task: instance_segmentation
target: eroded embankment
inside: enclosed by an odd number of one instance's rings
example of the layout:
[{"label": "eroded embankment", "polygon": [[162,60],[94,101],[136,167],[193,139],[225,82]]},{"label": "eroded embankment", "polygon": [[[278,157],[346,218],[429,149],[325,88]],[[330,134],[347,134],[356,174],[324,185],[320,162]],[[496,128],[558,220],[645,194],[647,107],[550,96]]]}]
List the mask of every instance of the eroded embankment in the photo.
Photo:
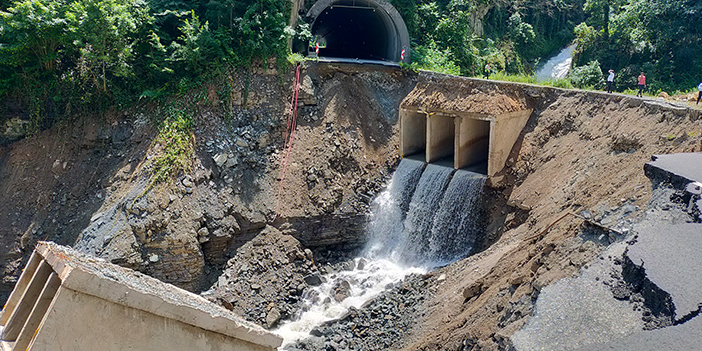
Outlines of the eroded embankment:
[{"label": "eroded embankment", "polygon": [[[288,315],[307,284],[296,284],[296,271],[303,276],[317,271],[311,249],[343,248],[348,251],[361,245],[368,202],[389,177],[398,160],[396,123],[399,102],[413,88],[416,75],[392,69],[322,66],[303,68],[296,130],[282,185],[282,156],[292,88],[293,72],[278,76],[273,68],[257,68],[248,82],[245,74],[232,73],[221,81],[213,81],[178,101],[140,104],[130,110],[83,116],[2,148],[0,162],[0,193],[4,201],[0,202],[0,235],[3,241],[4,289],[9,292],[36,239],[54,240],[193,291],[214,288],[213,299],[263,325],[270,326]],[[163,152],[154,141],[158,133],[150,121],[157,120],[168,106],[179,108],[192,116],[195,155],[191,172],[168,183],[150,187],[150,160]],[[258,263],[239,265],[254,256]],[[275,285],[266,272],[276,272]],[[262,231],[270,223],[284,232],[272,228]],[[272,249],[259,250],[263,242]]]},{"label": "eroded embankment", "polygon": [[[282,150],[293,77],[261,74],[253,75],[247,90],[244,77],[233,73],[227,87],[216,81],[193,93],[192,105],[196,155],[193,172],[169,185],[160,185],[141,196],[149,184],[147,161],[159,151],[151,144],[157,131],[150,126],[149,115],[157,113],[157,106],[148,105],[104,116],[105,124],[93,115],[69,124],[71,138],[60,138],[67,126],[57,126],[37,136],[4,146],[0,154],[0,193],[5,200],[0,203],[0,233],[3,240],[4,287],[10,289],[33,240],[41,238],[72,244],[80,232],[78,248],[192,290],[206,290],[212,299],[262,325],[272,327],[298,308],[302,293],[312,282],[309,274],[345,268],[321,264],[337,255],[331,248],[353,249],[364,242],[363,230],[368,203],[382,188],[398,162],[397,107],[415,85],[417,76],[402,71],[317,64],[304,70],[298,126],[283,185],[280,189]],[[563,277],[573,276],[614,239],[601,226],[625,232],[643,212],[652,191],[641,167],[653,154],[701,150],[699,112],[676,108],[652,100],[451,77],[446,77],[481,103],[492,94],[515,94],[535,111],[511,153],[504,170],[490,180],[491,220],[478,254],[395,288],[403,298],[385,297],[374,303],[373,311],[354,312],[352,322],[374,332],[403,329],[391,347],[429,350],[479,347],[488,350],[507,346],[509,336],[526,322],[541,288]],[[597,226],[583,227],[581,218],[566,214],[587,211]],[[418,314],[402,314],[407,305]],[[375,346],[389,343],[381,337]]]},{"label": "eroded embankment", "polygon": [[[535,112],[514,148],[503,171],[492,179],[493,186],[507,198],[507,206],[494,212],[493,226],[504,230],[498,241],[484,252],[435,272],[434,275],[445,274],[447,278],[427,288],[438,292],[426,305],[426,315],[413,331],[413,339],[403,348],[429,350],[439,349],[456,350],[460,349],[493,350],[505,348],[510,345],[509,337],[523,326],[533,312],[533,304],[542,288],[562,278],[574,276],[612,242],[619,240],[630,230],[633,224],[641,218],[651,196],[652,186],[643,171],[643,165],[653,154],[700,151],[702,128],[699,111],[669,105],[665,102],[597,93],[578,92],[526,86],[523,90],[536,100]],[[520,88],[518,84],[504,84],[499,87],[506,90]],[[593,222],[595,226],[586,224],[581,214]],[[616,230],[611,232],[602,227]]]}]

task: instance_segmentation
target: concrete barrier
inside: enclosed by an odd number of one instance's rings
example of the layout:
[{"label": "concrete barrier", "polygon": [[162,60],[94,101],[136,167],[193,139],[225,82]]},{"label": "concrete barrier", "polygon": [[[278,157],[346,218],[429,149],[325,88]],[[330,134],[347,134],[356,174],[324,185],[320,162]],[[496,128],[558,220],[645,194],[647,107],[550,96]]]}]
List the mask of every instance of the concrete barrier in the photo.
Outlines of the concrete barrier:
[{"label": "concrete barrier", "polygon": [[65,351],[176,350],[233,350],[254,351],[275,350],[282,342],[282,338],[238,317],[231,312],[213,304],[199,296],[144,275],[79,253],[71,249],[48,242],[39,242],[0,316],[0,350]]},{"label": "concrete barrier", "polygon": [[495,175],[503,168],[511,150],[534,110],[527,101],[527,94],[518,89],[501,89],[495,86],[477,86],[476,81],[464,78],[421,72],[415,88],[403,101],[400,107],[400,148],[403,156],[424,153],[424,160],[429,163],[448,157],[453,156],[453,167],[459,169],[482,163],[487,163],[486,172],[488,176]]}]

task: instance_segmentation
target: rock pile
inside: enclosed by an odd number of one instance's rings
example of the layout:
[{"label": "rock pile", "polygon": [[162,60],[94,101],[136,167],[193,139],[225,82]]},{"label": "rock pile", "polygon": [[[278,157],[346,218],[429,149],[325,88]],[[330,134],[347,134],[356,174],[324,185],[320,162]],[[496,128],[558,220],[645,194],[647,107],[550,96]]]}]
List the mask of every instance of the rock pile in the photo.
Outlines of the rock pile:
[{"label": "rock pile", "polygon": [[305,277],[312,276],[317,270],[311,250],[305,248],[294,238],[281,232],[274,227],[268,226],[255,237],[237,250],[236,255],[227,262],[226,267],[211,290],[202,294],[207,298],[222,305],[247,319],[269,328],[275,326],[281,318],[288,318],[299,308],[303,291],[309,286]]},{"label": "rock pile", "polygon": [[400,348],[398,342],[404,338],[423,314],[423,304],[426,299],[431,296],[431,292],[426,289],[427,281],[423,276],[413,275],[367,303],[359,309],[352,308],[347,314],[337,320],[327,322],[311,331],[311,336],[286,347],[285,350],[291,351],[314,350],[333,350],[337,351],[358,350],[382,350]]}]

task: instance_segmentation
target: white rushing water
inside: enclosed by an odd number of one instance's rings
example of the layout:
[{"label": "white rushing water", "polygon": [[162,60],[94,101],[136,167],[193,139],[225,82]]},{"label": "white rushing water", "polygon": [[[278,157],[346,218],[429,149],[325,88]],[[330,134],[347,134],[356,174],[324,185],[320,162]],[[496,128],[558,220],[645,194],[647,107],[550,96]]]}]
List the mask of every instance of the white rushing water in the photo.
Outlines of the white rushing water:
[{"label": "white rushing water", "polygon": [[563,49],[556,55],[552,57],[537,70],[535,75],[537,80],[541,81],[551,79],[558,79],[565,78],[569,71],[572,63],[572,56],[576,45],[574,44]]},{"label": "white rushing water", "polygon": [[307,336],[313,328],[327,321],[340,318],[352,307],[359,308],[367,301],[377,296],[391,286],[400,282],[409,274],[422,274],[440,265],[446,264],[466,256],[472,248],[479,222],[475,219],[485,177],[474,173],[433,165],[425,166],[424,162],[402,159],[387,188],[373,200],[368,228],[369,240],[361,257],[355,259],[353,268],[324,276],[322,285],[305,291],[304,306],[293,321],[287,322],[275,331],[284,338],[284,346]]},{"label": "white rushing water", "polygon": [[[367,301],[379,295],[389,286],[400,282],[409,274],[424,274],[427,270],[420,267],[408,267],[399,265],[389,260],[379,259],[366,261],[361,258],[355,258],[356,268],[350,271],[343,271],[325,276],[326,283],[314,288],[307,292],[304,306],[301,313],[296,320],[285,324],[275,331],[284,338],[284,346],[299,339],[309,336],[309,332],[315,327],[327,321],[339,318],[352,307],[359,308]],[[338,289],[344,289],[349,296],[340,301],[336,293]],[[358,268],[359,262],[365,262],[361,265],[362,269]]]}]

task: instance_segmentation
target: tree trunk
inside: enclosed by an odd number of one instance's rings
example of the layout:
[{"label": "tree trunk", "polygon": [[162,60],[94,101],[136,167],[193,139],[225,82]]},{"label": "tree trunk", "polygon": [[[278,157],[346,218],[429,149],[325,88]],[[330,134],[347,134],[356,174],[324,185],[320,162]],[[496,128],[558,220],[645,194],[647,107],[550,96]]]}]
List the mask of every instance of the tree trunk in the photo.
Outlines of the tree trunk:
[{"label": "tree trunk", "polygon": [[609,40],[609,27],[610,5],[610,1],[608,0],[604,2],[603,11],[603,22],[604,40],[607,41]]}]

